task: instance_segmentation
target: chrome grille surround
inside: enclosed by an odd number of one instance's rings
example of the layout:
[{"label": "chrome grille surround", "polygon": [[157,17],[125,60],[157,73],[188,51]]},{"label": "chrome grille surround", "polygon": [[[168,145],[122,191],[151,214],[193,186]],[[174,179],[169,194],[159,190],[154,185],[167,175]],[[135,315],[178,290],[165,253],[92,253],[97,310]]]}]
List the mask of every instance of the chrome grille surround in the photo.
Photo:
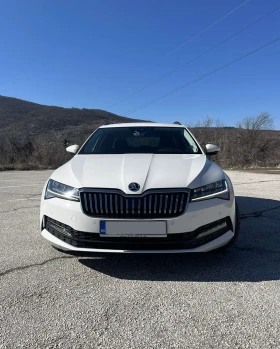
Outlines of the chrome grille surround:
[{"label": "chrome grille surround", "polygon": [[189,202],[190,194],[190,190],[184,188],[154,189],[148,190],[141,194],[127,194],[120,190],[115,189],[83,188],[79,190],[81,206],[83,213],[89,216],[98,218],[119,219],[146,219],[169,218],[174,218],[183,214],[186,210]]}]

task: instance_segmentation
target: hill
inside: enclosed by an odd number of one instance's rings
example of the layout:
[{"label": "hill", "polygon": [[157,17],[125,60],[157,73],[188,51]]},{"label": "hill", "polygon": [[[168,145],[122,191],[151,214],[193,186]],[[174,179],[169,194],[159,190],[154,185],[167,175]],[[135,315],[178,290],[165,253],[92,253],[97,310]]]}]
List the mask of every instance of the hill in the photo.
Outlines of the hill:
[{"label": "hill", "polygon": [[54,106],[48,106],[30,102],[16,98],[0,96],[0,136],[4,137],[6,135],[15,133],[19,136],[20,134],[31,139],[35,139],[39,136],[45,137],[46,134],[51,135],[58,134],[62,138],[66,138],[72,141],[76,141],[84,139],[100,125],[107,123],[134,122],[135,119],[126,118],[103,110],[93,109],[66,108]]}]

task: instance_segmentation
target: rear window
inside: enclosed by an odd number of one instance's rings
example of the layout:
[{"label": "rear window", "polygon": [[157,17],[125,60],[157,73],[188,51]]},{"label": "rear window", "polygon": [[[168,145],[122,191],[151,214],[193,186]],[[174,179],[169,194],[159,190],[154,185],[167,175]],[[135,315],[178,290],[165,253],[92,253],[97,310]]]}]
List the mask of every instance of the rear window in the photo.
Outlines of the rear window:
[{"label": "rear window", "polygon": [[111,128],[100,128],[91,136],[79,152],[79,154],[125,154],[142,153],[165,154],[201,154],[201,151],[194,139],[185,128],[169,127],[113,127]]}]

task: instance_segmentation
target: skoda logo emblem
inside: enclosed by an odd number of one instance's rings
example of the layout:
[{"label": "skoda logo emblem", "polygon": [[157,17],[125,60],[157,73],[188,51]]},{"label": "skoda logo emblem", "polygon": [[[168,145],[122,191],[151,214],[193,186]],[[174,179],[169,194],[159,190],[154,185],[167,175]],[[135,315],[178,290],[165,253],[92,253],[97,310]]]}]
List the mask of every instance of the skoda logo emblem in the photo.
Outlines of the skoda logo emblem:
[{"label": "skoda logo emblem", "polygon": [[128,186],[129,190],[135,192],[139,190],[140,189],[140,185],[138,183],[132,182],[134,183],[130,183]]}]

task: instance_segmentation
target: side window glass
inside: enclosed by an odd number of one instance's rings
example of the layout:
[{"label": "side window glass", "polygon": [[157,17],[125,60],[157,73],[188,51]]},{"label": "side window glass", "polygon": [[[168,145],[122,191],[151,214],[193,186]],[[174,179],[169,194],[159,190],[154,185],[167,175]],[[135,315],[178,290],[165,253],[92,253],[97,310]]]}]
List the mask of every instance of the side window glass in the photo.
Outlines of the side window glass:
[{"label": "side window glass", "polygon": [[190,146],[193,150],[194,153],[198,153],[198,148],[195,142],[191,136],[187,131],[188,130],[184,130],[184,136],[187,141],[188,142]]}]

